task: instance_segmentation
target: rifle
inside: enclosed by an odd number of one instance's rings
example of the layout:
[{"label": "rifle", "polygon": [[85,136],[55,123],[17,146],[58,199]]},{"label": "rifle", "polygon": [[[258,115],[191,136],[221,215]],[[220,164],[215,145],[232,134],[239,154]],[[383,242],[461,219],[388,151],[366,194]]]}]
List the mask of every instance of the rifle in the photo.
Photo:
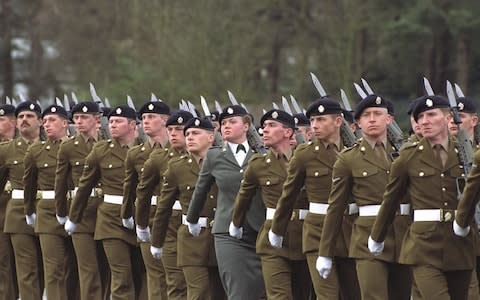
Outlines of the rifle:
[{"label": "rifle", "polygon": [[[140,121],[137,125],[138,134],[138,138],[142,143],[148,140],[143,129],[142,122]],[[136,112],[136,109],[133,102],[132,98],[128,95],[127,96],[127,105],[131,108]]]},{"label": "rifle", "polygon": [[[300,144],[306,143],[306,139],[305,135],[301,132],[297,130],[295,130],[295,138],[298,146]],[[293,113],[287,100],[283,95],[282,98],[282,103],[285,111],[291,115],[292,117],[293,115]]]},{"label": "rifle", "polygon": [[[212,116],[209,109],[208,105],[205,98],[202,96],[200,96],[201,105],[204,112],[205,117],[210,120],[211,123],[212,121]],[[214,144],[212,145],[219,146],[223,145],[223,139],[219,131],[217,130],[215,130],[214,137]]]},{"label": "rifle", "polygon": [[[351,107],[350,102],[344,90],[342,89],[340,89],[341,94],[341,98],[343,105],[344,109],[350,112],[354,112],[353,111]],[[358,139],[362,137],[362,132],[361,130],[357,125],[356,128],[354,132],[355,137]],[[356,122],[355,123],[356,125]]]},{"label": "rifle", "polygon": [[71,123],[73,123],[72,120],[71,110],[69,100],[66,94],[64,94],[63,105],[68,115],[68,128],[69,136],[73,136],[76,135],[76,130],[74,124]]},{"label": "rifle", "polygon": [[101,125],[100,130],[101,134],[104,139],[110,139],[111,137],[108,127],[108,117],[104,115],[104,111],[103,108],[106,107],[111,107],[108,105],[104,105],[103,103],[97,94],[94,86],[91,82],[89,86],[90,93],[92,97],[93,102],[97,103],[102,112],[101,119]]}]

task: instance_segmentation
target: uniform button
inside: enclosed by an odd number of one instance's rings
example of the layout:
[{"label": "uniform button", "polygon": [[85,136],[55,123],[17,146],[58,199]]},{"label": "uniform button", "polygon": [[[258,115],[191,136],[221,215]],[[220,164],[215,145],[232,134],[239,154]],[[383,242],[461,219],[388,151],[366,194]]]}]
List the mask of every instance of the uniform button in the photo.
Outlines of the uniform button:
[{"label": "uniform button", "polygon": [[44,167],[48,167],[48,163],[46,163],[45,162]]},{"label": "uniform button", "polygon": [[192,159],[188,159],[188,163],[192,163]]},{"label": "uniform button", "polygon": [[175,154],[173,153],[168,154],[171,156],[172,156]]},{"label": "uniform button", "polygon": [[442,191],[445,192],[446,190],[446,188],[444,187],[442,187]]},{"label": "uniform button", "polygon": [[419,176],[422,177],[425,175],[423,171],[421,171],[420,173],[419,171]]},{"label": "uniform button", "polygon": [[318,151],[319,150],[319,146],[315,146],[315,150]]},{"label": "uniform button", "polygon": [[76,141],[75,140],[74,145],[78,145],[79,143],[80,142]]},{"label": "uniform button", "polygon": [[23,144],[20,142],[18,142],[17,145],[20,146]]},{"label": "uniform button", "polygon": [[444,202],[444,206],[448,206],[448,202]]},{"label": "uniform button", "polygon": [[110,144],[110,146],[108,147],[113,148],[114,146],[114,144]]},{"label": "uniform button", "polygon": [[460,175],[463,177],[465,177],[465,174],[463,173]]},{"label": "uniform button", "polygon": [[245,171],[242,169],[241,168],[239,172],[242,173]]},{"label": "uniform button", "polygon": [[[210,199],[213,199],[215,197],[212,195],[210,195]],[[215,210],[215,209],[214,208],[214,210]]]},{"label": "uniform button", "polygon": [[391,172],[388,170],[385,172],[388,174]]},{"label": "uniform button", "polygon": [[145,171],[144,170],[143,166],[140,171],[141,172]]},{"label": "uniform button", "polygon": [[18,161],[16,160],[12,162],[15,164],[18,164]]},{"label": "uniform button", "polygon": [[423,150],[424,148],[423,144],[422,146],[421,144],[418,148],[419,150]]},{"label": "uniform button", "polygon": [[75,162],[75,165],[79,165],[80,164],[77,160],[77,162]]},{"label": "uniform button", "polygon": [[365,170],[362,174],[363,176],[367,176],[368,174]]},{"label": "uniform button", "polygon": [[271,161],[271,159],[269,157],[266,161],[266,163],[270,163]]},{"label": "uniform button", "polygon": [[360,151],[364,152],[366,149],[363,145],[360,149]]},{"label": "uniform button", "polygon": [[442,173],[439,175],[443,178],[445,176],[444,173]]},{"label": "uniform button", "polygon": [[50,145],[47,145],[46,148],[46,150],[50,150],[51,146],[50,148]]},{"label": "uniform button", "polygon": [[189,186],[187,186],[186,189],[189,190],[192,188]]},{"label": "uniform button", "polygon": [[320,173],[316,172],[315,171],[314,176],[318,176],[319,174]]},{"label": "uniform button", "polygon": [[141,147],[141,151],[145,151],[145,147]]},{"label": "uniform button", "polygon": [[112,164],[110,164],[109,163],[108,168],[112,168]]},{"label": "uniform button", "polygon": [[266,185],[270,185],[271,182],[270,181],[266,181]]},{"label": "uniform button", "polygon": [[216,211],[216,208],[213,208],[213,211]]}]

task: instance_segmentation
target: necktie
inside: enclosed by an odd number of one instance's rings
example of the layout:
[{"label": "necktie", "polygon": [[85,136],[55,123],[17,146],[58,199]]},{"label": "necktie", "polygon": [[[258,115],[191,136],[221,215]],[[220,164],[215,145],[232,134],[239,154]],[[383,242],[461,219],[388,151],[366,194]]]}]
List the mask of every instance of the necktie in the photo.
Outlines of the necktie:
[{"label": "necktie", "polygon": [[377,142],[375,146],[375,152],[378,158],[383,162],[386,167],[389,167],[390,165],[390,161],[387,156],[387,154],[381,142]]},{"label": "necktie", "polygon": [[445,164],[446,158],[446,156],[444,157],[442,149],[442,146],[439,144],[437,144],[433,146],[434,154],[438,162],[441,163],[442,168]]},{"label": "necktie", "polygon": [[86,143],[87,149],[90,151],[92,148],[94,143],[94,139],[90,137],[90,139],[89,137]]},{"label": "necktie", "polygon": [[243,144],[240,144],[237,146],[236,153],[240,153],[238,152],[242,151],[245,153],[246,153],[246,150]]}]

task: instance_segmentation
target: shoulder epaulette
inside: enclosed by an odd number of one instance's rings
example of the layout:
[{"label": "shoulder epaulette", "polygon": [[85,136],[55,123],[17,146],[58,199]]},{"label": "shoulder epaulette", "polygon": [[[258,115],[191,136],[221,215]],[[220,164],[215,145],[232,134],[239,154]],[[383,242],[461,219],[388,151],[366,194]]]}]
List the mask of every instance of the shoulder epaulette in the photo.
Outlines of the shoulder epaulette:
[{"label": "shoulder epaulette", "polygon": [[352,146],[344,148],[340,153],[343,153],[348,152],[354,149],[359,147],[360,144],[358,143],[353,144]]}]

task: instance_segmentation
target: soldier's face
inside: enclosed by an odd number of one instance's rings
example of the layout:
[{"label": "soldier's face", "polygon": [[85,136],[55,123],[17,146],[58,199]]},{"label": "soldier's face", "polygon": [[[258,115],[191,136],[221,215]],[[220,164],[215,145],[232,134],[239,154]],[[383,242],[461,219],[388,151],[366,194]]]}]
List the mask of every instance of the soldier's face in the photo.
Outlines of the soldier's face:
[{"label": "soldier's face", "polygon": [[263,125],[263,139],[265,146],[270,147],[274,146],[285,141],[289,141],[291,136],[293,132],[291,128],[286,128],[279,122],[271,120],[266,120]]},{"label": "soldier's face", "polygon": [[247,132],[249,127],[249,124],[243,121],[242,117],[238,116],[222,119],[221,130],[224,141],[234,142],[238,142],[245,138]]},{"label": "soldier's face", "polygon": [[413,116],[414,115],[410,115],[410,120],[412,129],[414,133],[415,134],[420,136],[422,135],[421,131],[421,127],[415,120]]},{"label": "soldier's face", "polygon": [[297,130],[302,133],[305,137],[307,141],[310,141],[313,135],[313,132],[311,127],[307,126],[299,126]]},{"label": "soldier's face", "polygon": [[317,139],[324,140],[329,140],[329,138],[338,133],[341,123],[341,117],[334,115],[320,115],[318,116],[314,116],[310,117],[310,121],[313,134]]},{"label": "soldier's face", "polygon": [[376,107],[370,107],[365,109],[359,117],[358,124],[361,129],[363,134],[374,139],[381,136],[386,134],[387,125],[391,124],[392,118],[388,113],[386,108]]},{"label": "soldier's face", "polygon": [[145,134],[151,137],[153,137],[158,136],[166,131],[165,125],[168,118],[168,116],[167,115],[152,113],[145,113],[143,114],[142,115],[142,123]]},{"label": "soldier's face", "polygon": [[79,113],[75,113],[73,116],[73,120],[76,128],[78,132],[85,134],[96,130],[99,118],[99,116],[92,114]]},{"label": "soldier's face", "polygon": [[176,149],[180,149],[185,148],[185,137],[183,132],[184,126],[178,125],[169,125],[171,126],[167,126],[167,132],[169,140],[170,143],[172,147]]},{"label": "soldier's face", "polygon": [[39,118],[35,112],[27,111],[23,111],[18,114],[17,119],[17,127],[20,132],[22,135],[26,134],[30,134],[34,132],[38,132],[39,129],[42,123],[40,118]]},{"label": "soldier's face", "polygon": [[43,124],[47,138],[52,139],[58,139],[62,137],[66,134],[66,129],[68,125],[68,124],[67,120],[55,114],[48,114],[43,117]]},{"label": "soldier's face", "polygon": [[0,116],[0,136],[5,136],[14,130],[16,122],[14,117],[12,116]]},{"label": "soldier's face", "polygon": [[447,134],[448,127],[451,117],[451,115],[442,111],[443,110],[436,108],[438,109],[431,109],[421,113],[418,116],[417,122],[421,126],[422,136],[428,139],[434,138],[438,136],[442,136]]},{"label": "soldier's face", "polygon": [[112,137],[113,138],[122,138],[127,135],[135,131],[136,125],[135,126],[135,121],[127,119],[126,117],[112,116],[109,119],[109,130]]},{"label": "soldier's face", "polygon": [[186,147],[187,151],[193,154],[199,154],[206,151],[212,144],[214,140],[213,131],[210,131],[198,128],[187,128],[185,139],[186,139]]},{"label": "soldier's face", "polygon": [[[473,134],[473,130],[474,128],[478,123],[478,117],[476,114],[461,112],[459,112],[459,115],[462,122],[460,125],[460,128],[465,129],[469,134]],[[451,119],[448,126],[449,130],[452,135],[456,136],[458,132],[458,128],[456,124],[454,122],[452,117]]]}]

